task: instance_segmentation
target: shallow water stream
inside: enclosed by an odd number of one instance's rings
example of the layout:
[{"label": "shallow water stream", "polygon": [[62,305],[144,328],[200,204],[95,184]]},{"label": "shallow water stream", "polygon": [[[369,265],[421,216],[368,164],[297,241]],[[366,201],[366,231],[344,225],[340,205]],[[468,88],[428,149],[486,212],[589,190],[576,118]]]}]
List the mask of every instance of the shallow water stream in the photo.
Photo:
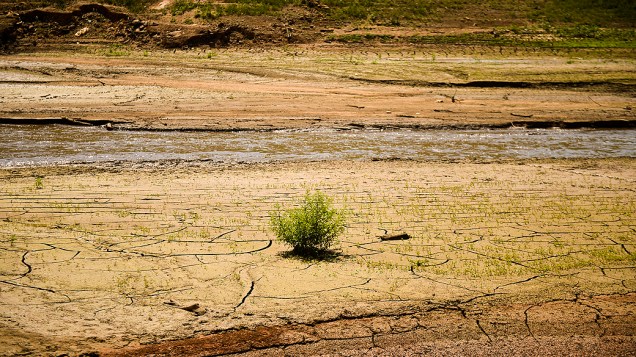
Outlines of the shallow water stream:
[{"label": "shallow water stream", "polygon": [[471,130],[429,130],[421,131],[399,130],[350,130],[342,131],[331,129],[304,131],[285,130],[268,132],[250,132],[108,131],[99,127],[80,127],[57,125],[44,126],[30,125],[0,125],[0,166],[5,167],[80,162],[131,161],[152,161],[169,159],[208,160],[223,162],[261,162],[293,160],[349,160],[393,158],[444,160],[481,159],[568,158],[636,157],[636,130],[571,130],[549,129]]}]

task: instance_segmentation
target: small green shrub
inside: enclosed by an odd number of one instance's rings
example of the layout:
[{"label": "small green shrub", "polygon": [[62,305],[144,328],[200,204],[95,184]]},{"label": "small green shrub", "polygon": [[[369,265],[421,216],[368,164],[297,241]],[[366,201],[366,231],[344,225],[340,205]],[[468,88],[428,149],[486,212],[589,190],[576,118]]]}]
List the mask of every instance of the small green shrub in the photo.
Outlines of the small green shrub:
[{"label": "small green shrub", "polygon": [[271,215],[271,227],[279,240],[293,247],[293,252],[302,255],[314,255],[319,252],[328,250],[335,241],[338,235],[345,231],[345,212],[332,207],[332,199],[319,191],[313,193],[307,192],[300,207],[287,210],[282,213],[280,205]]},{"label": "small green shrub", "polygon": [[39,176],[35,178],[35,188],[39,190],[44,188],[43,182],[43,178]]}]

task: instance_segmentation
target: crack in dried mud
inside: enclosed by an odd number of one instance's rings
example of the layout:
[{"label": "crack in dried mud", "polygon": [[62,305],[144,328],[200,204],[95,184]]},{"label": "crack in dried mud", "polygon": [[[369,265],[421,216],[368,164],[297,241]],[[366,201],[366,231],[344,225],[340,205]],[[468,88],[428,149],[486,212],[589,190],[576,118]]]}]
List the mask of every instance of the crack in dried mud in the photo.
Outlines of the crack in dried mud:
[{"label": "crack in dried mud", "polygon": [[[209,344],[208,354],[286,349],[290,353],[349,343],[375,352],[408,335],[484,341],[495,346],[509,328],[517,336],[530,336],[538,341],[580,325],[583,335],[602,337],[624,335],[631,318],[626,313],[634,303],[636,284],[632,254],[634,250],[632,196],[629,178],[633,171],[631,159],[597,160],[591,175],[560,169],[579,162],[569,160],[540,163],[458,164],[407,162],[338,163],[337,171],[328,163],[260,165],[166,169],[149,168],[135,173],[89,168],[74,174],[76,168],[35,168],[0,171],[5,181],[0,202],[1,283],[4,306],[32,317],[33,322],[21,320],[20,325],[34,331],[46,326],[99,331],[109,342],[97,342],[85,337],[73,343],[78,349],[129,347],[118,354],[139,355],[173,347],[184,353],[199,343]],[[355,214],[334,262],[306,261],[284,258],[285,248],[270,238],[267,213],[275,203],[292,201],[303,189],[298,178],[311,176],[314,184],[339,196]],[[409,233],[409,240],[382,242],[375,234],[381,231]],[[186,310],[162,307],[167,299],[193,309]],[[43,322],[29,307],[56,317]],[[595,175],[602,166],[612,167],[613,175]],[[44,177],[42,189],[33,189],[33,177]],[[71,323],[76,314],[87,318],[75,328]],[[112,331],[112,325],[127,331],[125,336]],[[24,306],[20,296],[35,302]],[[14,326],[12,320],[2,319],[4,325]],[[494,168],[500,175],[491,179]]]},{"label": "crack in dried mud", "polygon": [[[359,348],[368,340],[371,345],[368,351],[375,349],[376,353],[388,347],[386,338],[401,338],[404,334],[414,333],[421,338],[426,339],[428,334],[436,332],[429,330],[429,324],[425,322],[438,312],[451,311],[459,312],[462,320],[457,326],[458,330],[472,323],[476,328],[474,338],[478,339],[477,333],[483,335],[490,344],[498,342],[498,338],[487,331],[482,317],[468,317],[474,313],[458,304],[447,304],[430,307],[424,310],[385,315],[376,313],[359,316],[340,316],[333,319],[320,320],[310,324],[293,324],[223,332],[191,340],[170,342],[158,345],[133,348],[123,351],[106,353],[105,356],[134,356],[155,353],[168,356],[192,353],[210,355],[220,355],[240,353],[250,351],[275,351],[282,347],[286,352],[296,348],[295,355],[299,351],[312,351],[311,347],[325,343],[338,346],[338,342],[346,342]],[[598,309],[575,299],[556,299],[539,304],[529,305],[523,311],[523,323],[529,336],[537,341],[545,337],[535,335],[530,327],[532,323],[529,312],[533,309],[539,309],[551,303],[572,302],[597,311],[594,320],[601,336],[605,333],[600,321],[603,316]],[[488,326],[497,330],[497,323],[491,322]],[[600,296],[587,298],[592,300]]]}]

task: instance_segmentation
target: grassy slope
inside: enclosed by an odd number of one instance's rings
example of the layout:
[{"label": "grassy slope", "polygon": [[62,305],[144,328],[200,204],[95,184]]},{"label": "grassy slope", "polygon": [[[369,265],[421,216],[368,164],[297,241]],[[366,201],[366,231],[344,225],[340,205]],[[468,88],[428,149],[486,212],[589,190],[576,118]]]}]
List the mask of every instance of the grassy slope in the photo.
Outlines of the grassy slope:
[{"label": "grassy slope", "polygon": [[[327,40],[349,43],[374,41],[388,43],[399,42],[415,44],[479,44],[499,46],[566,48],[636,48],[636,2],[629,0],[532,0],[519,2],[514,0],[486,0],[479,2],[471,0],[231,0],[226,3],[208,0],[175,0],[171,6],[163,11],[175,21],[206,23],[227,16],[271,16],[283,19],[285,11],[293,11],[293,7],[310,7],[321,13],[321,27],[353,27],[363,30],[352,34],[329,36]],[[485,29],[476,33],[433,35],[394,35],[371,28],[381,26],[426,29],[444,27]],[[98,2],[128,7],[133,12],[150,12],[149,7],[159,0],[95,0]],[[42,0],[42,2],[61,7],[73,4],[74,0]]]},{"label": "grassy slope", "polygon": [[[221,16],[225,14],[248,15],[274,15],[287,6],[311,6],[315,4],[329,19],[343,23],[362,21],[385,25],[410,25],[427,24],[467,18],[477,21],[487,22],[497,19],[513,24],[542,23],[573,26],[582,24],[603,27],[633,27],[636,22],[636,3],[630,0],[532,0],[528,1],[502,0],[486,0],[478,2],[471,0],[232,0],[223,5],[218,5],[218,1],[176,0],[170,11],[177,12],[199,9],[202,16],[205,9],[211,9],[216,12],[209,16]],[[123,6],[135,12],[142,12],[158,0],[95,0],[97,2]],[[72,4],[73,0],[42,0],[41,2],[60,7]]]}]

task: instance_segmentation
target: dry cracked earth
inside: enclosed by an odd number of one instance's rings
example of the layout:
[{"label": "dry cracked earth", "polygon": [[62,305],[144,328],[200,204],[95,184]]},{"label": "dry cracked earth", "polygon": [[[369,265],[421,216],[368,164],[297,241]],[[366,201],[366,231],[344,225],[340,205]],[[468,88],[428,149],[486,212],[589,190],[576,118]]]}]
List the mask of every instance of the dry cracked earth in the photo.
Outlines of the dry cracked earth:
[{"label": "dry cracked earth", "polygon": [[[220,355],[635,355],[636,314],[636,166],[633,158],[606,159],[435,162],[400,160],[387,161],[226,164],[193,161],[119,162],[0,169],[0,355],[208,356]],[[75,51],[28,52],[0,57],[0,120],[3,124],[46,123],[105,125],[114,130],[233,130],[405,128],[610,127],[635,127],[633,54],[618,53],[602,56],[579,48],[564,54],[501,52],[506,49],[460,47],[463,54],[434,47],[352,47],[323,44],[275,48],[203,49],[168,52],[121,47],[87,46]],[[323,190],[348,212],[348,226],[333,255],[323,260],[304,260],[289,254],[289,248],[276,241],[269,228],[269,215],[276,205],[291,206],[309,189]],[[410,239],[382,242],[380,235],[407,233]]]},{"label": "dry cracked earth", "polygon": [[[33,354],[41,355],[84,354],[113,356],[246,354],[251,355],[451,355],[549,355],[554,352],[575,355],[627,355],[635,353],[636,258],[635,167],[633,158],[586,160],[534,160],[494,163],[389,161],[296,163],[227,165],[197,162],[121,163],[6,169],[1,170],[0,229],[1,354],[6,355]],[[270,213],[276,205],[291,206],[308,189],[320,189],[335,198],[336,205],[349,211],[348,226],[333,255],[324,260],[306,260],[289,255],[289,248],[276,241],[268,226]],[[384,233],[409,233],[410,239],[391,241],[379,240]]]},{"label": "dry cracked earth", "polygon": [[98,49],[85,49],[78,52],[26,53],[0,57],[0,123],[60,123],[76,125],[111,125],[116,129],[171,130],[180,129],[213,131],[336,128],[342,129],[377,128],[427,129],[431,128],[592,127],[633,128],[636,122],[633,59],[621,56],[611,59],[595,58],[584,49],[571,53],[575,58],[528,53],[500,55],[489,52],[487,48],[477,48],[469,53],[443,53],[437,48],[392,47],[372,49],[331,45],[308,45],[285,48],[274,48],[191,50],[178,52]]}]

